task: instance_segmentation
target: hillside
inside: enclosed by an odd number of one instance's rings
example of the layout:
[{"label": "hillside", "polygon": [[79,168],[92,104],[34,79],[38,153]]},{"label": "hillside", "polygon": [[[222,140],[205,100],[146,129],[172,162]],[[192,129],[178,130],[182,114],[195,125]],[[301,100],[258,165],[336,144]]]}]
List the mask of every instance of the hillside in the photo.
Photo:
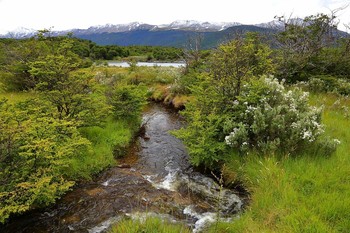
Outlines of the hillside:
[{"label": "hillside", "polygon": [[265,34],[270,34],[275,32],[276,30],[250,25],[239,25],[237,26],[233,26],[221,31],[202,32],[181,30],[134,30],[122,32],[109,33],[105,32],[103,33],[98,33],[75,35],[78,38],[90,40],[100,45],[119,45],[123,46],[134,45],[165,46],[181,47],[185,46],[189,38],[199,34],[203,36],[202,44],[202,48],[206,49],[215,47],[219,44],[231,38],[238,33],[253,32],[259,32]]},{"label": "hillside", "polygon": [[[120,46],[137,45],[163,46],[184,47],[187,43],[188,39],[199,34],[203,35],[202,48],[206,49],[215,47],[222,42],[229,39],[234,35],[238,33],[243,33],[249,31],[270,34],[277,30],[271,28],[271,23],[255,25],[245,25],[235,22],[202,22],[191,20],[179,20],[169,24],[157,25],[152,25],[143,23],[135,22],[127,24],[111,24],[96,26],[92,26],[86,29],[74,29],[63,31],[51,31],[50,36],[59,36],[66,35],[70,33],[75,37],[92,41],[100,45],[122,45]],[[28,38],[36,35],[37,30],[25,28],[19,28],[18,30],[10,32],[4,35],[0,35],[0,38],[15,38],[17,39]]]}]

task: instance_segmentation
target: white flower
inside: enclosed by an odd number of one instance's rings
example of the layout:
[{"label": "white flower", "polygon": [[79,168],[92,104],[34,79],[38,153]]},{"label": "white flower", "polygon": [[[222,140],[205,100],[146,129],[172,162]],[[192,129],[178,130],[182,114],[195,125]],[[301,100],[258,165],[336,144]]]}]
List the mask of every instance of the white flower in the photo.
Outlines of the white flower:
[{"label": "white flower", "polygon": [[304,131],[302,138],[303,139],[305,139],[309,141],[310,142],[312,142],[314,140],[312,136],[312,132],[310,131]]},{"label": "white flower", "polygon": [[239,129],[238,128],[234,128],[232,132],[227,136],[225,138],[225,143],[228,145],[233,145],[233,140],[235,136],[235,135]]},{"label": "white flower", "polygon": [[336,145],[338,145],[342,142],[338,139],[335,139],[333,140]]}]

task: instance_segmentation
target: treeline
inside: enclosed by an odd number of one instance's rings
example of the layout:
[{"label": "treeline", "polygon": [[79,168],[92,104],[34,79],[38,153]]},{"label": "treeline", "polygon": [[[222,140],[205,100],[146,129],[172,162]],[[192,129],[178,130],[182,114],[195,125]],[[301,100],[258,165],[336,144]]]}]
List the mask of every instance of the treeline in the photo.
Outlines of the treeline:
[{"label": "treeline", "polygon": [[[74,45],[72,51],[78,55],[83,58],[88,58],[92,60],[115,60],[124,59],[130,57],[135,57],[140,56],[144,57],[144,60],[151,61],[172,61],[181,60],[183,56],[182,49],[173,47],[153,46],[146,46],[138,45],[128,46],[108,45],[104,46],[98,45],[92,41],[75,38],[70,38],[74,41]],[[45,39],[51,43],[55,44],[60,42],[65,38],[64,36],[52,37],[48,36],[44,33],[39,32],[36,36],[32,38],[18,40],[14,39],[0,38],[0,45],[5,46],[16,46],[20,47],[27,46],[34,40],[41,39]]]},{"label": "treeline", "polygon": [[100,46],[90,41],[74,38],[68,36],[54,37],[47,36],[43,33],[39,32],[34,38],[20,40],[10,39],[0,39],[0,72],[4,83],[8,90],[25,90],[33,88],[35,83],[28,72],[28,64],[33,61],[46,54],[53,53],[62,43],[68,39],[71,41],[71,47],[66,49],[80,58],[79,67],[88,67],[98,60],[110,60],[115,59],[151,61],[153,60],[162,61],[169,61],[180,60],[184,54],[181,49],[169,47],[151,46],[127,46],[127,47],[112,45],[114,46]]}]

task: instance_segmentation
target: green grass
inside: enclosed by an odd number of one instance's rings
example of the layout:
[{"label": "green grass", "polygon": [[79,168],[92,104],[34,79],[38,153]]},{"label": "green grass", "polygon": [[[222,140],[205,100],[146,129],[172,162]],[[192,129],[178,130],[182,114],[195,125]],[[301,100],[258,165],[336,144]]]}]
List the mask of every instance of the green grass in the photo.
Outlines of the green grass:
[{"label": "green grass", "polygon": [[188,228],[181,224],[170,223],[169,221],[166,221],[159,218],[153,217],[148,217],[147,219],[143,220],[139,220],[125,219],[115,225],[110,231],[110,233],[188,233],[192,232]]},{"label": "green grass", "polygon": [[326,134],[331,137],[339,139],[341,143],[334,154],[328,157],[304,154],[294,158],[290,157],[281,158],[252,155],[242,158],[235,158],[231,163],[227,164],[227,175],[243,180],[246,186],[251,193],[251,201],[239,220],[229,223],[221,223],[216,227],[212,226],[211,232],[350,232],[350,226],[350,120],[346,109],[350,107],[349,100],[345,98],[340,99],[332,95],[312,95],[310,101],[316,105],[324,104],[325,108],[323,116],[323,122],[326,126]]},{"label": "green grass", "polygon": [[133,136],[136,127],[131,127],[129,122],[121,120],[116,120],[112,118],[108,118],[103,127],[97,126],[81,128],[80,131],[84,137],[86,137],[92,144],[92,152],[82,157],[76,157],[69,161],[70,165],[66,173],[69,176],[75,178],[83,178],[87,179],[91,177],[92,174],[95,174],[110,166],[115,165],[116,162],[115,157],[116,154],[124,154]]}]

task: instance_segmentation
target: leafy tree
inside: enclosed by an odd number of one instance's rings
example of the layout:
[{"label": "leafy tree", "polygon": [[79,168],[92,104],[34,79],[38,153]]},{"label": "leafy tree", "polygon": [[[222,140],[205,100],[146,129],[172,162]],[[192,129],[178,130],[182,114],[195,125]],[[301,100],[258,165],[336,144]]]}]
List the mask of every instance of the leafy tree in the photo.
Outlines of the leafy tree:
[{"label": "leafy tree", "polygon": [[36,89],[42,93],[43,98],[51,102],[57,109],[59,119],[65,119],[63,118],[78,120],[83,126],[99,124],[101,120],[105,118],[108,108],[102,95],[94,94],[97,90],[93,82],[91,77],[77,73],[73,74],[72,71],[76,70],[79,66],[80,58],[70,50],[73,45],[71,40],[66,40],[61,43],[56,55],[48,55],[30,63],[30,71],[31,77],[37,81]]},{"label": "leafy tree", "polygon": [[64,167],[69,166],[69,160],[75,156],[80,156],[83,154],[88,154],[90,149],[90,142],[86,139],[82,138],[78,132],[76,123],[68,120],[58,119],[52,116],[50,105],[40,101],[31,101],[19,104],[14,106],[7,104],[5,100],[0,101],[0,222],[4,222],[10,215],[23,212],[39,206],[45,206],[54,202],[57,198],[68,190],[75,183],[63,174]]},{"label": "leafy tree", "polygon": [[265,44],[261,42],[258,34],[254,33],[248,33],[245,39],[239,38],[222,45],[214,52],[210,60],[209,66],[211,75],[218,92],[222,95],[232,99],[239,95],[244,82],[256,76],[266,74],[270,74],[274,72],[274,65],[271,56],[272,50]]},{"label": "leafy tree", "polygon": [[303,80],[307,80],[310,73],[317,73],[324,67],[320,64],[316,64],[320,61],[319,57],[326,47],[330,47],[335,45],[337,26],[335,12],[330,15],[322,14],[313,15],[306,17],[302,20],[284,20],[283,16],[278,19],[284,23],[284,29],[281,33],[277,34],[277,39],[280,45],[281,58],[278,72],[279,77],[283,77],[289,82],[293,82]]},{"label": "leafy tree", "polygon": [[225,144],[225,124],[232,113],[231,106],[237,99],[240,94],[243,87],[258,75],[266,73],[273,72],[274,68],[272,61],[270,57],[271,51],[267,45],[261,43],[257,34],[248,34],[245,39],[239,38],[221,46],[213,52],[209,62],[209,73],[197,74],[198,85],[192,87],[191,91],[195,98],[194,100],[187,104],[183,113],[188,122],[187,127],[174,133],[180,138],[183,139],[188,148],[191,160],[195,165],[203,165],[209,168],[215,168],[219,163],[223,161],[228,148]]},{"label": "leafy tree", "polygon": [[129,119],[127,118],[134,119],[138,119],[141,114],[142,109],[146,103],[146,87],[120,83],[117,83],[113,90],[109,95],[109,101],[112,106],[112,110],[113,114],[116,118]]},{"label": "leafy tree", "polygon": [[1,70],[7,74],[7,78],[8,79],[4,80],[5,84],[9,89],[20,90],[27,90],[33,88],[36,84],[35,80],[32,79],[28,71],[29,69],[29,63],[35,61],[38,57],[49,53],[49,48],[44,41],[39,41],[33,38],[32,39],[22,40],[14,40],[8,43],[0,43],[0,53],[3,54],[6,59],[1,62],[0,65]]}]

